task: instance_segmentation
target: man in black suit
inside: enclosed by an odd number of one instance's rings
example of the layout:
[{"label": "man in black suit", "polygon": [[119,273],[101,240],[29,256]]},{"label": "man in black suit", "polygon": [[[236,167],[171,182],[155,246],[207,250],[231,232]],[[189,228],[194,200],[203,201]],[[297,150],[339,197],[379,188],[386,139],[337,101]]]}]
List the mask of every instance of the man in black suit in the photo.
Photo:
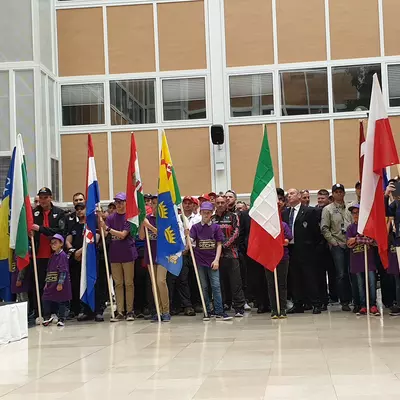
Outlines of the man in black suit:
[{"label": "man in black suit", "polygon": [[320,239],[320,232],[316,210],[313,208],[302,205],[300,192],[296,189],[290,189],[288,192],[288,207],[282,214],[283,221],[287,223],[292,230],[294,239],[289,245],[290,258],[289,271],[292,283],[293,299],[294,305],[287,313],[304,313],[304,303],[308,298],[313,307],[313,314],[321,314],[321,303],[318,288],[318,280],[317,267],[315,258],[316,248]]}]

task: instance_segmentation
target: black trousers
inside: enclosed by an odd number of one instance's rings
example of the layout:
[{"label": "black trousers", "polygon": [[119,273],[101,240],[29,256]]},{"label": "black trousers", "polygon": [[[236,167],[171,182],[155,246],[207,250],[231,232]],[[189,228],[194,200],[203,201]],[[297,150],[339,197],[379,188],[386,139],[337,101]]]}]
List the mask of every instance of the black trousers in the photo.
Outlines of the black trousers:
[{"label": "black trousers", "polygon": [[77,261],[72,256],[69,261],[71,285],[72,298],[70,302],[70,310],[77,316],[81,311],[80,291],[81,269],[81,261]]},{"label": "black trousers", "polygon": [[190,294],[190,301],[193,307],[198,306],[202,306],[200,294],[199,289],[194,269],[194,266],[190,255],[188,255],[187,258],[187,265],[189,270],[188,273],[188,282]]},{"label": "black trousers", "polygon": [[99,254],[98,267],[97,274],[97,278],[95,286],[95,308],[94,313],[102,315],[106,307],[106,303],[109,298],[109,290],[108,286],[107,273],[106,269],[104,256],[101,249],[98,254]]},{"label": "black trousers", "polygon": [[149,275],[147,267],[144,266],[144,247],[140,247],[142,248],[138,248],[138,257],[135,261],[134,288],[135,292],[134,303],[134,309],[136,313],[142,312],[149,307],[148,290],[148,285],[150,285],[150,292],[151,290],[151,283],[149,280]]},{"label": "black trousers", "polygon": [[321,304],[318,286],[318,273],[315,260],[315,246],[306,246],[298,244],[291,244],[289,247],[290,259],[289,266],[290,276],[292,287],[293,302],[295,306],[303,307],[308,300],[314,306],[320,306]]},{"label": "black trousers", "polygon": [[382,298],[382,303],[387,307],[391,307],[396,299],[396,287],[392,277],[388,274],[383,266],[382,262],[381,262],[377,247],[373,247],[375,264],[377,268],[378,273],[380,282]]},{"label": "black trousers", "polygon": [[168,273],[167,277],[167,281],[169,294],[170,299],[171,309],[175,308],[177,309],[181,307],[192,307],[191,296],[190,292],[189,279],[189,265],[192,264],[191,256],[186,254],[182,256],[183,258],[183,264],[181,272],[178,276]]},{"label": "black trousers", "polygon": [[244,294],[242,288],[242,281],[240,273],[240,267],[238,259],[222,257],[220,260],[220,274],[222,294],[223,300],[227,305],[230,297],[232,300],[233,306],[235,310],[244,308],[245,300]]},{"label": "black trousers", "polygon": [[247,267],[248,281],[249,293],[250,293],[249,297],[253,296],[257,304],[257,308],[263,308],[267,309],[270,305],[268,293],[268,287],[265,272],[265,268],[260,264],[248,256],[246,254],[245,258]]},{"label": "black trousers", "polygon": [[245,298],[247,300],[249,299],[248,284],[248,279],[247,268],[246,257],[243,253],[239,253],[240,273],[241,273],[242,283],[242,287]]},{"label": "black trousers", "polygon": [[[287,298],[287,278],[288,272],[289,260],[282,260],[278,265],[276,271],[277,271],[278,285],[279,296],[280,310],[286,310]],[[267,269],[265,269],[265,273],[268,285],[269,301],[270,299],[271,309],[277,313],[277,306],[275,286],[274,273]]]},{"label": "black trousers", "polygon": [[330,299],[336,301],[338,300],[336,276],[336,271],[331,252],[328,246],[324,244],[322,244],[317,247],[316,254],[317,263],[316,267],[317,271],[317,281],[319,292],[320,301],[324,304],[328,304]]}]

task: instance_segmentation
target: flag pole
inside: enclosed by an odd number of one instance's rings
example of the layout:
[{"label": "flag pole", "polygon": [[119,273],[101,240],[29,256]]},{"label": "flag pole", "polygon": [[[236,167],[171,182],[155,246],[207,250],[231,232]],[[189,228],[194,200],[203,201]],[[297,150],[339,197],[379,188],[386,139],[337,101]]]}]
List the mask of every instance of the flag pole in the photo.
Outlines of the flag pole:
[{"label": "flag pole", "polygon": [[[209,317],[208,314],[203,294],[203,292],[199,276],[198,269],[198,268],[194,254],[193,247],[191,242],[190,237],[185,235],[186,237],[187,246],[188,246],[192,260],[194,268],[197,283],[199,290],[199,292],[204,313],[205,317]],[[182,212],[182,218],[185,231],[188,229],[187,224],[186,216]]]},{"label": "flag pole", "polygon": [[274,273],[275,291],[276,296],[277,312],[279,316],[281,313],[281,308],[279,296],[278,280],[277,273],[277,268],[276,266],[273,273]]},{"label": "flag pole", "polygon": [[[109,298],[111,309],[111,316],[113,319],[115,318],[114,305],[112,297],[112,288],[110,278],[110,271],[108,259],[104,230],[99,223],[101,235],[104,254],[106,271],[107,278],[107,282],[109,294]],[[102,212],[100,204],[98,205],[99,217],[100,218],[102,218],[101,213]]]},{"label": "flag pole", "polygon": [[153,293],[155,304],[158,320],[158,322],[161,322],[161,316],[160,312],[158,295],[156,282],[155,277],[154,269],[152,252],[151,249],[149,236],[148,232],[148,229],[145,225],[145,229],[146,241],[148,250],[150,267],[150,275],[153,289]]},{"label": "flag pole", "polygon": [[37,265],[36,251],[35,247],[34,238],[32,235],[31,237],[32,257],[33,261],[34,271],[35,283],[37,300],[39,321],[40,325],[44,324],[43,323],[42,313],[41,304],[41,300],[39,286],[38,274]]},{"label": "flag pole", "polygon": [[369,317],[370,313],[370,308],[369,289],[369,277],[368,260],[367,249],[367,245],[364,245],[364,249],[365,269],[365,283],[366,291],[365,289],[366,294],[366,298],[367,314]]}]

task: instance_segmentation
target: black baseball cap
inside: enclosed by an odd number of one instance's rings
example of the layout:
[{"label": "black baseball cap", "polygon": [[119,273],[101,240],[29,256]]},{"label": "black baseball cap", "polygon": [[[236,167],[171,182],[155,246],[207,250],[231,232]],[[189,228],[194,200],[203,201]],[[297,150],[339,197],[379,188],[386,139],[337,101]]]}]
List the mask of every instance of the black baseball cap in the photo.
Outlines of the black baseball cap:
[{"label": "black baseball cap", "polygon": [[146,199],[157,199],[158,197],[157,195],[149,194],[150,193],[144,195],[145,200]]},{"label": "black baseball cap", "polygon": [[46,187],[42,187],[38,192],[38,196],[42,195],[51,196],[52,196],[52,192],[50,188]]},{"label": "black baseball cap", "polygon": [[85,203],[81,202],[79,204],[78,202],[75,206],[75,210],[81,209],[85,209],[86,208]]},{"label": "black baseball cap", "polygon": [[341,190],[345,192],[345,189],[343,185],[338,183],[332,186],[332,193],[336,191],[337,190]]},{"label": "black baseball cap", "polygon": [[355,189],[360,188],[361,188],[361,182],[359,181],[357,181],[355,185]]}]

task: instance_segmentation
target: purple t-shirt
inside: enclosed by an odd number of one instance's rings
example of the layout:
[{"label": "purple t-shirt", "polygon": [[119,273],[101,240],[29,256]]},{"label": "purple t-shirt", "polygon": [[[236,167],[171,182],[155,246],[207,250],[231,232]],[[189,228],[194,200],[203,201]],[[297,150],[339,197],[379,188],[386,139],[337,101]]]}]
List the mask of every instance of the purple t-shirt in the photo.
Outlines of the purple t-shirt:
[{"label": "purple t-shirt", "polygon": [[[121,239],[111,234],[111,240],[109,248],[109,258],[111,263],[125,263],[134,261],[137,257],[137,252],[134,240],[129,232],[125,239]],[[106,219],[106,225],[112,229],[119,231],[126,231],[130,232],[130,225],[126,218],[126,214],[119,214],[115,212]]]},{"label": "purple t-shirt", "polygon": [[[289,242],[293,239],[293,235],[291,230],[288,225],[288,224],[282,221],[282,226],[284,235],[284,239],[288,239],[289,241]],[[289,250],[288,246],[284,246],[284,253],[281,261],[285,261],[289,260]]]},{"label": "purple t-shirt", "polygon": [[[50,259],[47,267],[46,282],[46,286],[44,289],[42,298],[45,300],[57,302],[63,302],[71,300],[72,296],[71,291],[71,286],[69,270],[69,265],[68,258],[65,252],[61,251],[59,254],[53,253]],[[57,287],[59,279],[60,273],[66,273],[65,279],[63,284],[63,288],[61,291],[57,291]]]},{"label": "purple t-shirt", "polygon": [[17,294],[27,292],[25,293],[30,292],[31,288],[32,276],[31,266],[29,264],[21,273],[23,275],[23,279],[21,281],[22,285],[18,287],[16,285],[20,272],[16,266],[15,262],[12,263],[11,272],[11,291],[13,294]]},{"label": "purple t-shirt", "polygon": [[388,257],[389,261],[389,265],[387,271],[388,274],[393,275],[399,275],[400,273],[398,259],[397,255],[396,246],[393,244],[389,244]]},{"label": "purple t-shirt", "polygon": [[193,225],[190,230],[190,237],[195,241],[195,245],[194,252],[196,261],[199,266],[207,267],[211,267],[211,263],[214,261],[216,254],[217,246],[217,242],[224,242],[224,235],[219,225],[213,223],[209,225],[207,224],[203,225],[200,221],[199,223]]},{"label": "purple t-shirt", "polygon": [[[352,248],[350,248],[350,272],[354,274],[366,271],[365,270],[364,244],[357,244]],[[367,245],[367,249],[368,267],[369,271],[376,271],[376,267],[374,261],[374,254],[370,245]],[[357,224],[353,223],[347,228],[346,239],[354,238],[360,236],[357,232]]]},{"label": "purple t-shirt", "polygon": [[[156,264],[157,246],[157,234],[152,232],[151,230],[148,230],[149,237],[150,241],[150,245],[153,263],[154,264]],[[146,241],[144,255],[144,262],[146,266],[150,265],[149,250],[147,244],[147,239]],[[152,226],[156,227],[156,217],[150,214],[146,216],[148,220]]]}]

